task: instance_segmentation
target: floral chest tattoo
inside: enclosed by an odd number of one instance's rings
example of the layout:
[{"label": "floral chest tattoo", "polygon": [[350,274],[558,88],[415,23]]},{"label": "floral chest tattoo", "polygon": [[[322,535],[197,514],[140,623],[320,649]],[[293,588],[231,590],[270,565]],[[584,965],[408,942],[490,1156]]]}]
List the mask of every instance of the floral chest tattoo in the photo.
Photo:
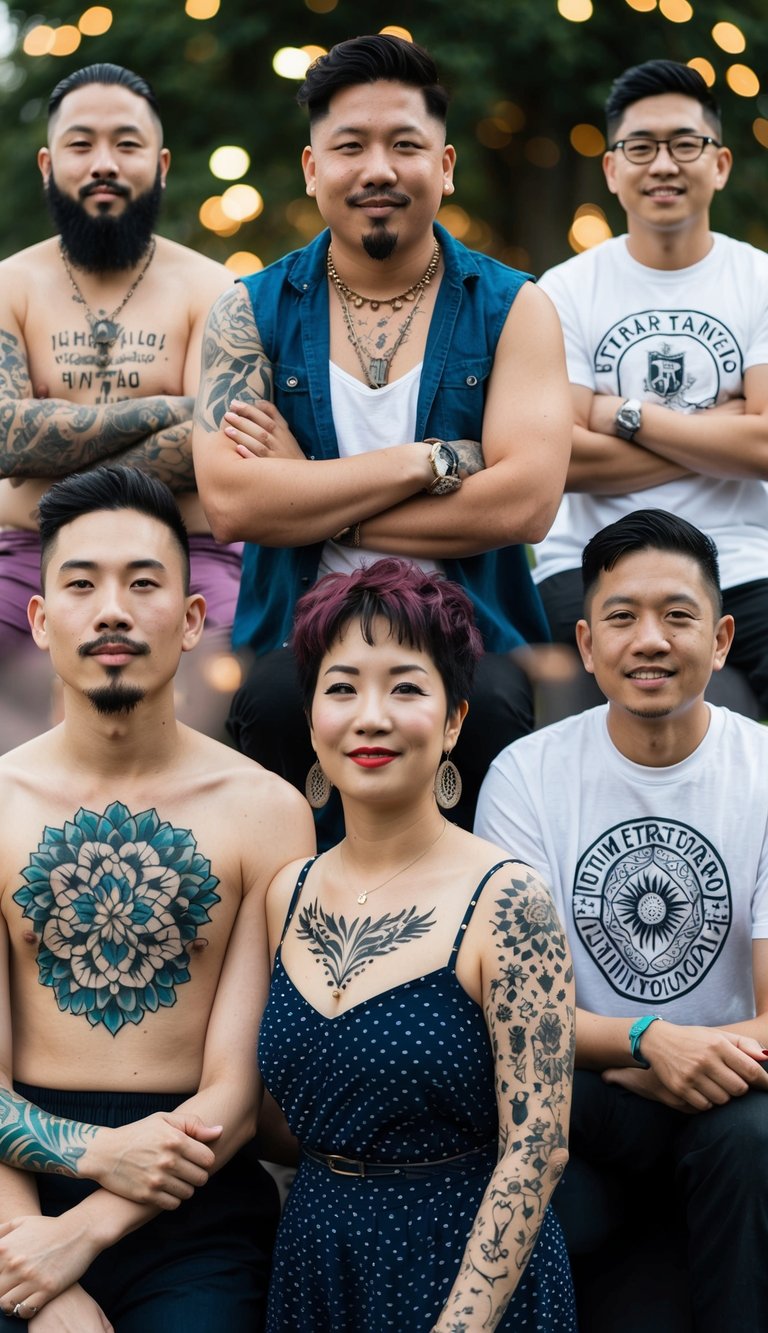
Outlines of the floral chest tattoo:
[{"label": "floral chest tattoo", "polygon": [[102,814],[82,809],[61,828],[45,827],[37,850],[22,873],[25,885],[12,896],[41,939],[37,959],[39,984],[52,988],[59,1010],[86,1017],[92,1027],[104,1026],[114,1037],[126,1024],[140,1024],[148,1013],[176,1004],[176,987],[190,979],[188,951],[219,898],[209,860],[200,854],[191,831],[162,822],[154,808],[133,815],[124,804],[113,802]]}]

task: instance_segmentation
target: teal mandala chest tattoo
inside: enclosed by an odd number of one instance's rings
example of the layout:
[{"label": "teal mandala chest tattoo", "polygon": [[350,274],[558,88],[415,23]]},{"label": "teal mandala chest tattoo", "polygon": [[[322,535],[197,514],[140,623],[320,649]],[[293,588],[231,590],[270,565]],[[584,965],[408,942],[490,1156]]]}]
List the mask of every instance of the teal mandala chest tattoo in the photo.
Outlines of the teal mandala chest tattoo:
[{"label": "teal mandala chest tattoo", "polygon": [[62,829],[45,826],[41,843],[22,873],[26,884],[13,895],[41,939],[37,960],[40,984],[51,987],[60,1011],[85,1016],[92,1027],[103,1026],[114,1036],[126,1023],[140,1024],[147,1013],[176,1004],[176,987],[190,978],[188,950],[213,906],[220,900],[209,861],[200,854],[191,832],[162,821],[153,808],[133,816],[124,804],[114,802],[100,815],[82,808]]}]

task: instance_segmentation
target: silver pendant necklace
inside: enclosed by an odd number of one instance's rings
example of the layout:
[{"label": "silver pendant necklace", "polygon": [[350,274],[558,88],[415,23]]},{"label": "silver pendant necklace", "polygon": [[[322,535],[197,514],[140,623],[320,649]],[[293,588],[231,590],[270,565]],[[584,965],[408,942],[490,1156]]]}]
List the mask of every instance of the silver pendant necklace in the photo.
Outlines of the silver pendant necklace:
[{"label": "silver pendant necklace", "polygon": [[112,350],[120,332],[120,326],[116,322],[117,317],[126,305],[143,279],[154,257],[156,249],[156,240],[152,237],[147,258],[141,270],[116,308],[108,315],[102,308],[96,316],[87,303],[77,282],[65,252],[63,242],[59,239],[59,248],[64,267],[74,291],[73,300],[84,307],[92,341],[96,350],[97,365],[105,368],[110,362]]},{"label": "silver pendant necklace", "polygon": [[[442,837],[448,826],[448,822],[443,818],[442,825],[438,834],[434,840],[414,858],[383,881],[372,888],[360,891],[356,899],[358,904],[365,905],[369,896],[385,886],[414,866],[428,854],[436,845]],[[342,842],[339,847],[340,855],[345,875],[348,879],[348,873],[346,868]]]}]

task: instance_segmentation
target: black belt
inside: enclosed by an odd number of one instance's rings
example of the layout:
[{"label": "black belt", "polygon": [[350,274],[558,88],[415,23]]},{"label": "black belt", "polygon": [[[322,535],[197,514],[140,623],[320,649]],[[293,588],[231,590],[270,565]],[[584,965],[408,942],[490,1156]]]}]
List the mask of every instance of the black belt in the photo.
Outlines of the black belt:
[{"label": "black belt", "polygon": [[475,1149],[462,1154],[432,1161],[391,1163],[371,1162],[349,1158],[339,1154],[327,1154],[302,1146],[302,1153],[311,1161],[325,1167],[333,1173],[347,1177],[366,1178],[389,1176],[399,1176],[409,1178],[418,1178],[437,1172],[464,1172],[479,1168],[482,1163],[477,1160],[496,1146],[496,1139]]}]

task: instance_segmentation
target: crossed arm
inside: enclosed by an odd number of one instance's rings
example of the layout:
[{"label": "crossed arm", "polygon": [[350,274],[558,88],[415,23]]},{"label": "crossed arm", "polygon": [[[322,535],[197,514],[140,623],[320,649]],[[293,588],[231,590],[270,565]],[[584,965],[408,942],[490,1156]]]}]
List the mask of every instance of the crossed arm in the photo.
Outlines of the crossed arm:
[{"label": "crossed arm", "polygon": [[554,310],[547,298],[529,284],[518,294],[501,335],[488,388],[481,441],[459,441],[467,481],[457,493],[437,499],[423,494],[433,476],[423,442],[408,442],[351,458],[309,460],[272,404],[271,366],[262,348],[248,295],[241,287],[226,293],[212,309],[205,335],[193,443],[200,495],[214,534],[221,540],[240,538],[272,546],[298,546],[329,539],[348,525],[364,523],[364,545],[390,553],[436,558],[465,555],[543,536],[553,519],[562,491],[567,463],[571,417],[560,331]]},{"label": "crossed arm", "polygon": [[575,421],[572,454],[566,489],[601,494],[619,494],[647,488],[690,475],[699,474],[728,479],[745,478],[768,478],[768,366],[755,366],[745,372],[743,396],[691,413],[678,412],[658,404],[644,403],[642,426],[631,443],[615,434],[615,415],[624,398],[596,393],[584,386],[572,385]]},{"label": "crossed arm", "polygon": [[495,1060],[496,1097],[499,1117],[499,1160],[481,1202],[455,1283],[433,1333],[475,1333],[496,1329],[531,1257],[550,1197],[566,1165],[574,1042],[573,1030],[574,1010],[572,968],[565,936],[546,885],[527,866],[503,866],[487,889],[493,892],[493,910],[482,952],[482,1002]]}]

